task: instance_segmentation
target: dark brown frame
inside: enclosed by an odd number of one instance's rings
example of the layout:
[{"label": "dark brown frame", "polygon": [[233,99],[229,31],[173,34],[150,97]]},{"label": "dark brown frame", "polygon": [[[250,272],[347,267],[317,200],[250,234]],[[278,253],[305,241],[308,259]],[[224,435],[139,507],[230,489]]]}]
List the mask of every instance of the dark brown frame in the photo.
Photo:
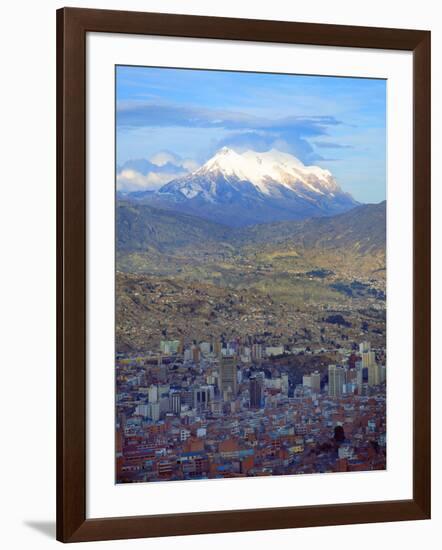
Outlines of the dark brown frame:
[{"label": "dark brown frame", "polygon": [[[164,536],[407,520],[430,518],[430,31],[391,29],[149,13],[64,8],[57,11],[57,539],[66,542]],[[86,32],[97,32],[154,35],[332,46],[402,50],[413,51],[414,65],[414,153],[413,246],[414,264],[413,451],[413,499],[407,500],[178,514],[86,519],[86,314],[86,176],[85,96]]]}]

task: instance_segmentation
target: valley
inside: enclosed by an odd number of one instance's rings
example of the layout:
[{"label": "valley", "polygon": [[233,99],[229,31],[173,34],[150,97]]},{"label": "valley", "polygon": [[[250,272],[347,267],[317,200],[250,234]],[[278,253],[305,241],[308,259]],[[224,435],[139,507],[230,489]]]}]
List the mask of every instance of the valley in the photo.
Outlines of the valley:
[{"label": "valley", "polygon": [[[385,335],[385,204],[360,206],[349,212],[331,217],[233,228],[184,214],[119,200],[117,211],[118,224],[117,269],[117,341],[119,350],[157,349],[162,338],[180,338],[191,341],[197,335],[202,339],[240,337],[251,334],[268,342],[278,341],[286,345],[312,345],[319,348],[369,336],[372,343],[381,342]],[[335,326],[324,319],[338,314],[352,326]]]}]

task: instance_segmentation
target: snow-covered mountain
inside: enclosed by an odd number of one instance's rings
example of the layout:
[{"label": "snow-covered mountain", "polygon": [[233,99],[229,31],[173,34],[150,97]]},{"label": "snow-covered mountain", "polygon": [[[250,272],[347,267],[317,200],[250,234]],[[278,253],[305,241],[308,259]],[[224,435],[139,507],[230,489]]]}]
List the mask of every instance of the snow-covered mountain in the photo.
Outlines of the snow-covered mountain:
[{"label": "snow-covered mountain", "polygon": [[170,182],[161,189],[160,193],[180,193],[188,199],[193,198],[200,195],[210,201],[222,200],[224,195],[222,188],[228,185],[232,187],[232,192],[241,191],[245,183],[252,183],[256,192],[264,196],[277,198],[286,195],[287,191],[302,197],[333,195],[340,190],[330,172],[316,166],[305,166],[295,156],[275,150],[259,153],[250,150],[242,154],[237,153],[231,149],[224,147],[200,168],[185,177]]},{"label": "snow-covered mountain", "polygon": [[241,154],[231,149],[224,147],[202,166],[188,175],[173,180],[163,186],[152,196],[146,197],[146,201],[193,214],[230,225],[241,225],[303,218],[340,213],[355,207],[358,203],[349,194],[342,191],[329,171],[317,166],[306,166],[294,156],[275,150],[262,153],[247,151]]}]

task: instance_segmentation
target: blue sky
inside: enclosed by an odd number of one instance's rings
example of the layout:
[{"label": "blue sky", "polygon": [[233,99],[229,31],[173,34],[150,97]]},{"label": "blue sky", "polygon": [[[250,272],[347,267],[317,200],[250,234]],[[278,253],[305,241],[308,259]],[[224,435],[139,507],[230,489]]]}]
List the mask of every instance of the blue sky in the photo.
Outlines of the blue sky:
[{"label": "blue sky", "polygon": [[151,160],[159,152],[168,152],[169,156],[156,171],[155,164],[145,163],[143,177],[149,176],[149,181],[166,181],[171,175],[203,163],[223,146],[229,146],[240,152],[249,149],[260,151],[276,148],[293,154],[306,164],[315,164],[330,170],[344,190],[349,192],[360,202],[378,202],[386,198],[386,81],[382,80],[197,70],[118,66],[116,70],[117,126],[117,165],[143,171],[140,164],[127,162],[142,159]]}]

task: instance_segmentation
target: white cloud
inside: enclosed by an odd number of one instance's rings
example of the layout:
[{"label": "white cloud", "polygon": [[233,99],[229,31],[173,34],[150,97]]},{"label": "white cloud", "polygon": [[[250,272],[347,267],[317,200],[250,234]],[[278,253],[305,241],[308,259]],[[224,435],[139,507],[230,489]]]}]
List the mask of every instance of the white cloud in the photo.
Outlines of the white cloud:
[{"label": "white cloud", "polygon": [[169,163],[176,165],[180,165],[181,159],[176,155],[170,152],[166,151],[159,151],[150,157],[150,162],[158,166],[163,166]]},{"label": "white cloud", "polygon": [[147,159],[130,160],[124,163],[117,175],[117,190],[123,192],[146,191],[156,191],[171,180],[181,177],[195,170],[200,166],[197,162],[191,159],[183,159],[179,156],[169,151],[159,151]]},{"label": "white cloud", "polygon": [[181,162],[180,166],[181,166],[186,170],[189,172],[192,172],[196,170],[200,167],[200,164],[195,161],[191,159],[183,159]]},{"label": "white cloud", "polygon": [[168,164],[182,168],[189,172],[196,170],[200,165],[194,160],[189,158],[183,159],[179,156],[169,151],[159,151],[150,157],[149,160],[151,163],[157,166],[162,167]]},{"label": "white cloud", "polygon": [[130,169],[123,169],[117,176],[117,190],[125,192],[142,191],[155,191],[170,181],[185,174],[185,172],[179,174],[175,173],[155,172],[150,172],[144,175],[137,171]]}]

